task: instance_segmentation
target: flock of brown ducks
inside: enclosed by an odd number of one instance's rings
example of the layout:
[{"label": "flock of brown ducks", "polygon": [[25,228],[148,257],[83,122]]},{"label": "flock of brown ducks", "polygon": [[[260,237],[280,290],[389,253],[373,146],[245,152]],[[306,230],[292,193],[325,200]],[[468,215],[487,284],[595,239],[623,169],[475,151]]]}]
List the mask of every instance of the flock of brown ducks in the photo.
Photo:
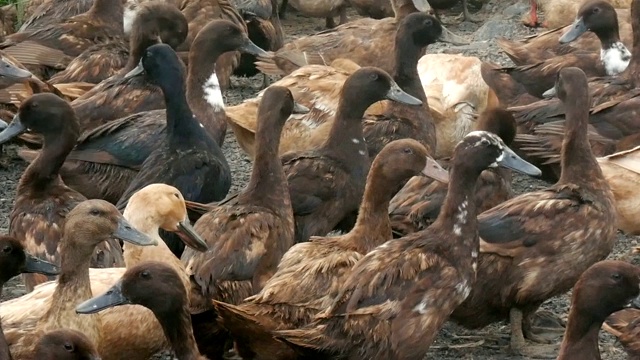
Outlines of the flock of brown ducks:
[{"label": "flock of brown ducks", "polygon": [[[640,235],[640,121],[640,0],[625,4],[589,0],[574,8],[574,22],[518,41],[499,39],[498,44],[516,65],[503,67],[462,55],[425,54],[434,42],[466,43],[441,25],[440,12],[457,4],[458,0],[297,0],[280,4],[274,0],[31,0],[25,4],[0,8],[5,34],[0,43],[0,142],[20,144],[19,156],[29,164],[20,179],[9,218],[9,233],[0,237],[0,282],[21,274],[28,293],[0,304],[0,360],[145,359],[170,349],[178,360],[224,359],[232,352],[244,359],[422,359],[448,320],[475,330],[506,320],[510,325],[510,346],[495,352],[565,360],[600,359],[598,336],[601,327],[618,337],[632,359],[640,356],[640,268],[623,261],[605,260],[613,249],[617,231]],[[231,195],[232,169],[222,150],[228,127],[254,166],[245,189]],[[289,6],[307,16],[326,18],[327,30],[285,43],[281,20]],[[226,107],[224,95],[232,76],[252,76],[262,72],[265,89],[241,104]],[[573,290],[568,322],[538,309],[546,300]],[[553,185],[516,196],[511,186],[513,171],[551,181]],[[367,18],[347,21],[346,10],[350,5]],[[462,18],[475,22],[464,1]],[[537,24],[536,2],[528,24]],[[19,11],[21,27],[11,20]]]}]

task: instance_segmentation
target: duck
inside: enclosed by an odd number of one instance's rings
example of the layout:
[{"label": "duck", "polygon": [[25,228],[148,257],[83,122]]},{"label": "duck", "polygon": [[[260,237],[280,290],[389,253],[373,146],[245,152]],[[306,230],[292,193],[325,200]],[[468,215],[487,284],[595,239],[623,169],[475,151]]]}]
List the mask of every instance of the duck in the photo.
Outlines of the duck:
[{"label": "duck", "polygon": [[[443,181],[448,181],[447,173],[429,156],[428,150],[413,138],[391,141],[375,158],[368,176],[364,195],[355,227],[347,234],[333,237],[312,237],[310,241],[294,245],[284,254],[275,274],[270,278],[260,292],[238,306],[215,301],[214,305],[224,327],[230,331],[236,343],[236,349],[243,358],[249,358],[251,354],[285,354],[292,351],[271,336],[271,331],[298,328],[310,322],[317,313],[330,305],[339,285],[344,282],[351,267],[367,253],[391,238],[391,229],[387,212],[389,201],[399,186],[409,177],[419,174]],[[291,284],[297,284],[292,289]]]},{"label": "duck", "polygon": [[[39,273],[45,275],[57,275],[60,269],[56,266],[50,263],[41,260],[27,253],[21,243],[15,238],[5,235],[0,235],[0,248],[3,250],[0,253],[0,293],[3,286],[12,278],[23,273]],[[9,348],[0,323],[0,358],[9,360],[12,358],[10,353]]]},{"label": "duck", "polygon": [[6,55],[0,52],[0,89],[5,89],[13,85],[17,84],[21,84],[26,81],[32,78],[33,74],[24,68],[11,57]]},{"label": "duck", "polygon": [[[533,333],[532,321],[539,306],[546,300],[570,290],[583,272],[595,263],[607,257],[613,248],[616,234],[616,212],[613,195],[589,146],[587,134],[589,94],[586,75],[578,67],[563,68],[559,73],[555,88],[566,109],[567,116],[562,153],[562,171],[559,181],[551,187],[519,195],[478,215],[478,232],[482,239],[477,270],[477,280],[466,300],[453,311],[451,319],[467,328],[481,328],[493,322],[509,319],[511,329],[510,348],[514,353],[532,356],[548,354],[549,349],[542,346],[527,346],[525,338],[542,344],[548,341],[541,334]],[[544,286],[540,281],[544,277]]]},{"label": "duck", "polygon": [[66,329],[59,329],[47,333],[41,337],[35,349],[34,354],[34,359],[51,360],[100,360],[100,356],[93,343],[82,333],[74,330]]},{"label": "duck", "polygon": [[[580,6],[580,2],[576,1],[567,1],[547,0],[543,1],[537,0],[530,0],[530,12],[523,17],[523,22],[525,26],[536,27],[540,25],[547,28],[554,29],[568,25],[570,21],[571,16],[576,13]],[[632,0],[612,0],[610,3],[616,8],[623,9],[628,9]],[[545,15],[545,21],[541,24],[539,23],[537,15],[537,7],[539,3]]]},{"label": "duck", "polygon": [[[431,225],[439,214],[447,193],[447,184],[440,182],[432,181],[427,177],[413,176],[391,200],[388,212],[394,236],[404,236],[424,229]],[[505,168],[488,168],[481,173],[476,184],[475,202],[478,213],[484,212],[513,197],[514,193],[511,187],[511,171]],[[498,135],[507,146],[511,146],[516,133],[516,125],[513,116],[504,109],[495,108],[486,110],[480,115],[475,126],[475,130],[487,131]]]},{"label": "duck", "polygon": [[[424,0],[393,0],[392,2],[395,12],[395,17],[378,20],[367,18],[359,19],[313,35],[301,37],[293,41],[287,43],[279,50],[258,58],[257,67],[265,74],[277,76],[290,74],[294,70],[302,66],[315,64],[326,65],[339,58],[350,59],[362,67],[373,66],[378,67],[389,73],[393,72],[395,64],[395,57],[388,57],[395,47],[395,39],[398,25],[409,14],[428,9],[428,2]],[[444,28],[442,38],[448,42],[459,43],[465,43],[464,39],[456,36]]]},{"label": "duck", "polygon": [[325,25],[327,29],[332,29],[336,27],[334,17],[339,15],[339,21],[338,25],[342,25],[348,23],[347,9],[351,3],[343,0],[323,1],[295,0],[283,0],[280,13],[282,17],[286,14],[285,10],[287,6],[291,6],[303,15],[308,17],[325,18]]},{"label": "duck", "polygon": [[158,43],[164,43],[174,48],[184,42],[188,33],[188,24],[186,18],[177,8],[160,1],[153,1],[141,6],[134,21],[129,42],[129,56],[126,66],[116,74],[99,83],[89,91],[73,101],[72,105],[80,120],[81,132],[84,133],[110,121],[144,111],[163,108],[164,104],[161,91],[144,76],[124,76],[137,67],[144,52],[151,45]]},{"label": "duck", "polygon": [[395,17],[394,9],[392,5],[391,1],[381,0],[350,0],[349,2],[351,6],[360,16],[365,17],[369,17],[377,20],[389,17]]},{"label": "duck", "polygon": [[50,25],[44,28],[32,31],[19,32],[6,37],[0,45],[0,49],[12,56],[18,61],[24,65],[35,75],[46,80],[58,71],[63,70],[70,61],[92,45],[116,41],[124,36],[122,27],[123,13],[123,5],[122,0],[96,0],[87,12],[68,19],[61,23]]},{"label": "duck", "polygon": [[171,344],[176,358],[180,360],[206,360],[207,358],[201,355],[196,344],[189,314],[188,293],[182,284],[180,277],[173,268],[160,262],[148,261],[140,264],[127,270],[119,281],[105,293],[82,303],[76,307],[76,313],[87,316],[108,308],[130,304],[140,305],[152,311],[158,321],[162,326],[166,337]]},{"label": "duck", "polygon": [[507,166],[532,175],[540,174],[538,169],[520,158],[494,134],[483,131],[475,131],[466,135],[456,147],[449,179],[449,189],[441,214],[431,227],[399,239],[390,240],[372,250],[355,264],[339,287],[339,291],[328,308],[316,316],[313,322],[299,329],[274,331],[275,336],[303,356],[324,356],[354,359],[373,358],[422,359],[449,315],[468,295],[474,282],[479,244],[477,229],[475,202],[468,201],[474,195],[477,177],[489,166]]},{"label": "duck", "polygon": [[[10,215],[9,234],[19,240],[27,251],[42,259],[60,264],[59,244],[63,236],[62,230],[65,220],[72,209],[86,199],[83,195],[66,186],[59,176],[59,170],[67,155],[74,146],[79,134],[77,117],[68,103],[54,94],[42,93],[33,96],[22,104],[9,126],[0,133],[0,143],[5,143],[28,129],[43,136],[44,140],[43,150],[22,174],[16,190],[16,198]],[[98,268],[122,265],[121,244],[111,239],[103,243],[98,243],[90,265]],[[34,286],[47,280],[47,278],[30,274],[23,277],[27,291],[32,291]]]},{"label": "duck", "polygon": [[[199,251],[207,250],[206,243],[193,229],[188,218],[184,198],[176,188],[165,184],[150,184],[134,194],[124,211],[123,216],[132,226],[157,242],[158,246],[136,246],[124,243],[125,268],[90,269],[89,274],[92,293],[99,294],[109,289],[124,273],[126,269],[145,261],[160,261],[175,268],[182,278],[184,285],[190,287],[190,281],[182,264],[162,240],[158,232],[162,229],[177,234],[186,245]],[[155,320],[152,313],[139,307],[124,307],[116,310],[104,312],[100,314],[102,340],[98,347],[103,360],[117,360],[124,356],[136,360],[148,359],[154,354],[167,348],[167,344],[161,327]],[[40,285],[31,293],[18,299],[3,303],[0,309],[0,317],[7,319],[12,323],[20,325],[23,331],[35,328],[38,321],[45,313],[57,286],[57,282],[51,281]],[[192,295],[192,307],[196,312],[201,300]],[[23,311],[27,305],[30,311]]]},{"label": "duck", "polygon": [[[92,297],[89,275],[89,266],[90,258],[97,244],[112,238],[142,246],[152,246],[158,244],[155,240],[133,228],[113,205],[103,200],[94,199],[82,202],[70,211],[64,226],[64,237],[60,243],[62,257],[61,270],[55,291],[50,300],[45,313],[38,321],[34,328],[24,329],[22,323],[11,321],[10,317],[3,317],[3,328],[14,359],[27,359],[32,354],[39,339],[49,331],[64,328],[80,331],[93,343],[99,346],[101,337],[99,317],[79,317],[73,311],[76,304]],[[18,298],[13,301],[20,301],[25,299]],[[23,301],[24,306],[29,304]]]},{"label": "duck", "polygon": [[89,11],[95,0],[76,0],[72,1],[60,0],[49,0],[47,1],[30,1],[24,10],[24,21],[18,30],[19,32],[34,31],[51,25],[58,24],[72,17]]}]

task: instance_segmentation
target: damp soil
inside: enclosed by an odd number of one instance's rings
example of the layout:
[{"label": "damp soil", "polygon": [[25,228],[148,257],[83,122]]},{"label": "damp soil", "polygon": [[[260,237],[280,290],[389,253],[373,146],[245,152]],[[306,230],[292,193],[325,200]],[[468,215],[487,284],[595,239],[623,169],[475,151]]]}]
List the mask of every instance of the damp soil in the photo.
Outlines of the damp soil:
[{"label": "damp soil", "polygon": [[[470,45],[454,46],[443,44],[436,44],[428,49],[428,53],[458,53],[503,65],[513,64],[496,45],[495,38],[501,36],[511,39],[517,39],[533,34],[537,31],[523,26],[520,19],[522,14],[528,10],[528,0],[491,0],[481,8],[471,6],[470,11],[479,22],[462,22],[456,17],[462,12],[460,5],[442,14],[442,18],[447,28],[457,34],[473,41]],[[482,360],[495,359],[532,359],[510,354],[508,348],[509,327],[507,323],[498,323],[476,331],[470,331],[447,322],[425,358],[430,359],[449,360],[472,359]],[[0,158],[0,231],[6,232],[8,228],[8,219],[15,195],[15,191],[19,178],[26,166],[16,154],[17,147],[13,145],[6,145]],[[238,146],[232,132],[228,132],[223,149],[233,172],[233,181],[232,192],[239,190],[247,183],[251,169],[251,162]],[[321,19],[303,17],[293,11],[289,11],[283,23],[287,41],[323,30],[325,21]],[[250,78],[232,78],[232,88],[224,94],[226,104],[234,105],[254,96],[259,91],[262,84],[262,77],[258,75]],[[618,342],[611,336],[602,331],[600,337],[600,347],[603,360],[623,359],[627,358]],[[638,238],[618,233],[616,245],[609,259],[625,259],[635,262],[639,260],[628,257],[629,249],[638,245]],[[566,320],[571,293],[550,299],[541,308],[549,311]],[[513,187],[518,194],[544,188],[550,184],[529,177],[515,175]],[[6,300],[23,295],[25,290],[18,276],[5,285],[1,299]],[[166,360],[174,358],[169,354],[159,354],[153,358]],[[348,13],[350,21],[359,17],[351,8]],[[239,359],[230,353],[228,358]]]}]

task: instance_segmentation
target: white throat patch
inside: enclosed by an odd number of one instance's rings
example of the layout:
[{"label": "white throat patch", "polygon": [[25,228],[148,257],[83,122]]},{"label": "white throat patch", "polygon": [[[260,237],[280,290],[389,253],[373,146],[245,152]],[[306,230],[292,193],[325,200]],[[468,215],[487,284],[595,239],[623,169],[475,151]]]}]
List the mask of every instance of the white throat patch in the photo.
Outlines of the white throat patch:
[{"label": "white throat patch", "polygon": [[219,110],[224,109],[225,105],[220,86],[216,73],[214,71],[203,86],[204,97],[208,104],[215,110]]},{"label": "white throat patch", "polygon": [[616,42],[609,48],[601,50],[601,60],[605,68],[606,74],[610,76],[619,74],[624,71],[627,67],[631,58],[631,54],[624,44],[620,42]]}]

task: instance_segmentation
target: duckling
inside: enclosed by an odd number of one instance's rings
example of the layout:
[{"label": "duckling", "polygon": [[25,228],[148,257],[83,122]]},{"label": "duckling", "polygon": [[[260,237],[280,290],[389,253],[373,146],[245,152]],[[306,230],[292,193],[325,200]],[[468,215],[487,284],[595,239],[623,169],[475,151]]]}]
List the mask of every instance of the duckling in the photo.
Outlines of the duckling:
[{"label": "duckling", "polygon": [[601,357],[598,346],[598,333],[608,315],[617,316],[618,311],[629,307],[640,308],[639,286],[640,269],[628,263],[621,261],[599,261],[586,270],[580,277],[573,290],[571,306],[567,326],[557,360],[584,359],[596,359]]},{"label": "duckling", "polygon": [[364,195],[355,227],[348,234],[336,237],[312,237],[310,241],[294,245],[284,255],[274,276],[270,278],[263,289],[244,303],[236,306],[220,302],[214,303],[223,325],[230,331],[236,342],[236,349],[245,358],[250,358],[249,354],[270,354],[291,352],[286,346],[272,338],[270,331],[297,328],[310,322],[315,314],[329,306],[339,284],[343,283],[350,268],[368,252],[391,238],[391,230],[387,213],[389,201],[396,189],[409,177],[418,174],[446,181],[448,177],[445,171],[430,158],[425,147],[413,139],[404,139],[391,142],[376,156],[368,176]]},{"label": "duckling", "polygon": [[68,329],[61,329],[48,332],[39,340],[34,353],[34,358],[44,360],[100,360],[100,356],[95,347],[85,335],[77,331]]},{"label": "duckling", "polygon": [[80,120],[81,132],[84,133],[111,120],[131,115],[139,112],[162,108],[164,104],[161,91],[144,76],[126,77],[138,64],[148,46],[158,43],[164,43],[175,48],[185,40],[188,30],[188,25],[186,19],[178,9],[166,3],[153,1],[141,6],[134,22],[129,44],[129,58],[127,64],[116,74],[98,84],[91,90],[72,102],[73,107]]},{"label": "duckling", "polygon": [[326,356],[354,359],[371,358],[422,359],[449,314],[467,297],[475,280],[475,272],[479,242],[477,230],[475,202],[468,201],[474,195],[477,178],[486,167],[502,165],[533,175],[540,174],[538,169],[521,159],[501,141],[497,135],[482,131],[468,133],[455,149],[447,197],[442,211],[434,224],[428,228],[400,239],[390,240],[368,253],[354,265],[330,307],[318,315],[313,323],[301,329],[274,332],[277,336],[303,355]]},{"label": "duckling", "polygon": [[24,12],[25,19],[19,29],[19,32],[33,31],[44,28],[51,25],[58,24],[72,17],[89,11],[95,0],[77,0],[73,1],[65,0],[48,0],[44,1],[30,1]]},{"label": "duckling", "polygon": [[[4,143],[28,129],[40,134],[44,137],[44,146],[42,151],[33,163],[29,165],[21,177],[16,192],[16,199],[10,215],[9,233],[20,241],[29,252],[40,258],[60,264],[58,248],[62,235],[62,227],[70,210],[86,198],[63,183],[58,174],[60,167],[75,144],[78,134],[78,122],[73,110],[67,102],[53,94],[45,93],[35,95],[21,105],[18,113],[10,124],[0,135],[0,143]],[[91,261],[91,266],[104,267],[119,266],[123,261],[119,243],[111,239],[104,243],[100,243]],[[25,285],[29,292],[35,285],[47,280],[40,276],[24,276]]]},{"label": "duckling", "polygon": [[122,0],[96,0],[87,12],[68,19],[60,24],[54,24],[38,30],[21,32],[8,36],[0,45],[0,49],[6,52],[28,68],[35,75],[41,78],[47,79],[56,72],[64,69],[70,61],[91,46],[100,43],[108,43],[124,36],[122,28],[123,8]]},{"label": "duckling", "polygon": [[76,307],[76,313],[81,314],[93,314],[107,308],[129,304],[135,304],[144,306],[152,311],[162,326],[166,337],[171,344],[175,355],[178,360],[207,360],[199,352],[195,340],[189,315],[189,306],[187,290],[182,285],[180,278],[174,269],[160,262],[145,262],[127,270],[120,280],[106,293],[86,301]]},{"label": "duckling", "polygon": [[[158,246],[133,246],[129,244],[124,244],[125,262],[128,268],[145,261],[160,261],[174,268],[182,278],[184,285],[190,287],[190,281],[180,260],[174,256],[158,234],[159,228],[178,234],[185,244],[199,251],[206,250],[206,243],[192,228],[188,219],[184,199],[176,188],[163,184],[152,184],[135,193],[128,204],[123,215],[133,226],[157,242]],[[104,360],[117,360],[125,356],[129,359],[143,360],[166,348],[167,344],[161,327],[155,320],[152,313],[139,307],[125,307],[105,312],[100,315],[102,339],[99,350]],[[31,293],[19,299],[6,302],[0,308],[0,317],[10,317],[12,323],[19,323],[23,331],[34,328],[37,322],[45,313],[50,300],[56,289],[56,283],[52,281],[40,285]],[[91,290],[95,295],[104,292],[124,274],[126,268],[106,268],[104,269],[90,269]],[[191,306],[196,309],[200,300],[192,294]],[[22,311],[25,303],[30,304],[29,311]]]},{"label": "duckling", "polygon": [[[366,18],[352,21],[347,24],[309,36],[304,36],[286,44],[279,50],[266,56],[260,57],[256,65],[264,73],[271,75],[287,75],[301,66],[315,64],[325,65],[338,58],[347,58],[362,66],[372,66],[379,67],[389,73],[393,72],[395,64],[395,57],[388,56],[393,50],[395,46],[395,37],[398,25],[409,14],[428,9],[428,4],[426,0],[392,0],[396,15],[395,18],[388,18],[377,20]],[[449,42],[462,43],[466,41],[443,29],[443,39]]]},{"label": "duckling", "polygon": [[[46,275],[56,275],[60,272],[58,267],[45,261],[43,261],[25,252],[21,243],[16,239],[9,236],[0,235],[0,247],[2,250],[0,253],[0,293],[5,283],[14,277],[22,273],[38,273]],[[10,360],[11,356],[8,345],[0,324],[0,358]]]},{"label": "duckling", "polygon": [[[64,237],[60,243],[62,257],[60,274],[55,291],[50,300],[47,311],[34,327],[23,328],[24,324],[12,321],[11,316],[3,316],[3,328],[9,343],[11,352],[15,360],[30,358],[39,339],[49,331],[64,328],[80,331],[88,337],[94,344],[99,345],[101,338],[99,317],[79,317],[73,311],[75,304],[92,297],[89,275],[89,262],[96,245],[109,239],[114,238],[141,246],[156,245],[156,241],[135,229],[127,222],[113,205],[101,200],[88,200],[79,204],[69,212],[64,227]],[[19,298],[13,301],[22,302],[24,309],[30,309],[36,299],[29,301]]]},{"label": "duckling", "polygon": [[[389,208],[389,215],[394,235],[404,236],[427,228],[438,216],[447,192],[447,185],[440,182],[435,182],[423,177],[414,176],[406,184],[391,200]],[[475,203],[478,212],[483,212],[513,197],[513,191],[511,187],[511,171],[504,168],[488,168],[481,173],[476,184]],[[490,109],[483,112],[477,122],[475,129],[491,132],[499,136],[506,145],[510,146],[516,134],[516,126],[514,118],[508,111],[500,109]]]},{"label": "duckling", "polygon": [[478,263],[477,280],[468,298],[452,313],[452,319],[468,328],[479,328],[507,318],[511,325],[511,350],[520,354],[545,354],[546,348],[526,347],[525,336],[535,342],[548,342],[542,335],[532,333],[531,319],[538,307],[547,299],[562,294],[571,288],[585,270],[608,255],[613,248],[616,231],[616,213],[613,195],[589,146],[587,131],[589,95],[586,76],[579,68],[564,68],[559,73],[556,89],[566,109],[567,117],[562,153],[562,173],[559,181],[549,188],[520,195],[478,215],[478,230],[482,239]]}]

